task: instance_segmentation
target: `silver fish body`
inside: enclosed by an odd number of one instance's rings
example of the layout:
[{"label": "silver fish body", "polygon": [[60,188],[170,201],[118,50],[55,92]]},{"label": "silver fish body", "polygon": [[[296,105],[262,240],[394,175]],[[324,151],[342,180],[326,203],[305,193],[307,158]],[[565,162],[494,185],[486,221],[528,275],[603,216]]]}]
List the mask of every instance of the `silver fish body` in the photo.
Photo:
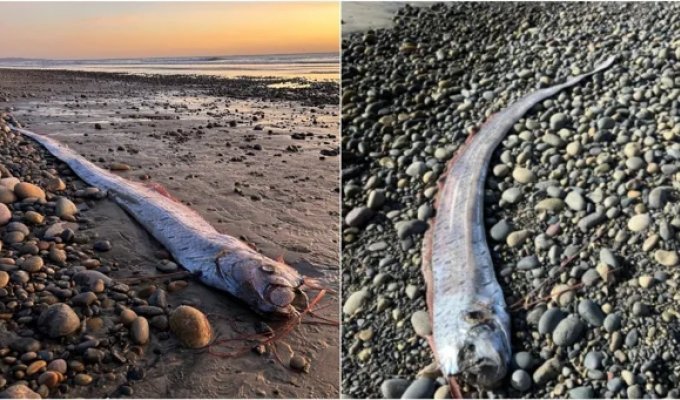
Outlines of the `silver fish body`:
[{"label": "silver fish body", "polygon": [[290,266],[261,255],[241,241],[231,236],[220,233],[192,209],[145,185],[127,180],[102,169],[82,157],[68,147],[49,137],[16,127],[14,130],[40,143],[54,156],[64,162],[85,182],[104,191],[144,227],[163,245],[184,268],[196,274],[203,283],[224,291],[243,301],[259,313],[277,316],[289,316],[296,312],[292,304],[303,282],[302,276]]},{"label": "silver fish body", "polygon": [[458,152],[443,177],[445,181],[438,195],[437,213],[424,240],[423,257],[423,272],[427,286],[427,301],[433,328],[430,344],[444,376],[462,375],[467,382],[484,387],[496,386],[506,375],[511,354],[510,335],[510,320],[501,288],[496,279],[491,257],[486,240],[483,216],[483,197],[486,174],[492,153],[516,122],[536,104],[612,65],[615,58],[611,57],[592,71],[569,79],[564,83],[540,90],[526,96],[491,117],[481,128]]}]

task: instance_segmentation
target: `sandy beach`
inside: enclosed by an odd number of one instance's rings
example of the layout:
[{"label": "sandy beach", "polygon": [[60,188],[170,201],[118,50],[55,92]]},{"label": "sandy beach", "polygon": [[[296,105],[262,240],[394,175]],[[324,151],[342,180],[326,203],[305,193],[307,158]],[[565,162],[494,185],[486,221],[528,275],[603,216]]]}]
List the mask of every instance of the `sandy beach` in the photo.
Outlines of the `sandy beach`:
[{"label": "sandy beach", "polygon": [[[240,238],[271,258],[282,256],[286,262],[308,276],[321,279],[330,289],[338,290],[338,139],[339,119],[337,83],[311,82],[305,89],[271,88],[272,81],[182,76],[136,76],[105,73],[0,69],[0,109],[7,110],[26,128],[54,137],[103,168],[115,167],[124,178],[163,185],[172,196],[196,210],[219,231]],[[278,344],[279,363],[272,354],[250,353],[238,358],[220,358],[205,352],[182,348],[174,337],[152,325],[151,338],[135,362],[118,364],[108,358],[86,371],[95,379],[93,385],[61,387],[50,395],[58,397],[210,397],[325,398],[338,396],[338,327],[302,324]],[[109,242],[111,250],[93,254],[113,280],[159,274],[158,265],[165,265],[162,247],[115,203],[105,198],[78,202],[77,226],[88,237]],[[169,310],[183,304],[193,305],[207,315],[218,337],[230,337],[238,329],[253,330],[262,319],[225,294],[187,278],[169,278],[129,284],[134,299],[165,289]],[[329,293],[322,301],[319,315],[337,321],[338,297]],[[46,159],[62,173],[67,171],[36,144],[32,146],[36,159]],[[103,313],[104,328],[91,334],[103,339],[117,317]],[[288,367],[293,356],[302,356],[309,364],[307,373]],[[78,178],[64,174],[68,193],[85,186]],[[178,279],[189,284],[181,290],[172,291],[183,284],[170,284]],[[130,374],[130,367],[144,370],[143,376]],[[268,322],[275,330],[280,322]]]}]

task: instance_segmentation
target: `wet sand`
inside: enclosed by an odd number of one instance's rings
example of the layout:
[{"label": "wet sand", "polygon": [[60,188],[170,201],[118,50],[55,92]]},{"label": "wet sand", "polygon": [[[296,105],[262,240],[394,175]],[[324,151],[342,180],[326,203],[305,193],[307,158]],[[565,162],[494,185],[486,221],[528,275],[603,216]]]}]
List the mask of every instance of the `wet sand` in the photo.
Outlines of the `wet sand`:
[{"label": "wet sand", "polygon": [[[0,109],[11,108],[14,115],[28,129],[53,136],[103,168],[115,162],[128,164],[132,169],[119,173],[126,178],[162,184],[176,199],[190,205],[221,232],[242,238],[270,257],[283,256],[287,262],[309,276],[322,278],[332,289],[338,289],[338,103],[328,104],[333,88],[324,87],[318,96],[285,90],[277,92],[275,101],[247,97],[247,82],[238,87],[214,84],[217,80],[165,77],[144,78],[98,73],[0,70]],[[249,354],[239,358],[222,359],[206,353],[181,349],[175,340],[153,340],[146,352],[147,375],[134,386],[134,397],[338,397],[338,327],[302,324],[277,346],[284,367],[268,355]],[[112,242],[113,250],[100,256],[103,263],[117,262],[120,267],[110,275],[115,278],[157,274],[159,244],[113,202],[105,199],[82,213],[95,222],[93,233]],[[215,332],[224,337],[235,334],[227,318],[239,318],[238,325],[249,326],[260,319],[241,304],[220,292],[191,280],[187,289],[170,294],[170,305],[193,304],[210,316]],[[116,382],[71,392],[69,396],[101,397],[115,395]],[[294,371],[286,366],[293,353],[305,356],[311,363],[309,374]],[[338,296],[326,295],[320,315],[337,321]],[[253,91],[263,97],[276,90],[260,85]]]}]

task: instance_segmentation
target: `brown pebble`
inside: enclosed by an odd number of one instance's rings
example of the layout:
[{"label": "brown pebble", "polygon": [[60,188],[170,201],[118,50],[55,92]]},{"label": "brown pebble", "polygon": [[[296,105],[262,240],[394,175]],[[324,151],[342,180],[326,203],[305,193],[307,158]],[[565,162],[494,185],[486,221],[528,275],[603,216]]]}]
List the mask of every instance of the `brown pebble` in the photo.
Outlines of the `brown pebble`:
[{"label": "brown pebble", "polygon": [[195,308],[188,306],[181,306],[172,311],[169,320],[170,329],[186,347],[193,348],[201,348],[208,345],[212,337],[212,330],[209,322],[206,316],[200,311]]},{"label": "brown pebble", "polygon": [[85,374],[80,373],[75,376],[74,381],[75,385],[85,386],[89,385],[93,380],[92,376]]},{"label": "brown pebble", "polygon": [[29,211],[24,214],[24,220],[32,224],[34,224],[38,225],[43,223],[45,218],[43,215],[34,211]]},{"label": "brown pebble", "polygon": [[188,282],[183,280],[178,280],[170,283],[167,287],[167,291],[171,293],[179,291],[187,287],[188,286]]},{"label": "brown pebble", "polygon": [[38,360],[30,364],[26,370],[26,374],[29,376],[34,374],[38,372],[43,368],[45,368],[47,364],[46,361],[42,360]]},{"label": "brown pebble", "polygon": [[129,309],[125,309],[121,312],[120,317],[120,322],[127,326],[131,324],[137,317],[137,315],[133,310]]},{"label": "brown pebble", "polygon": [[25,182],[21,182],[14,186],[14,192],[20,199],[31,198],[37,198],[45,200],[45,192],[39,187],[33,184]]},{"label": "brown pebble", "polygon": [[17,198],[13,191],[3,186],[0,186],[0,203],[6,204],[10,204],[16,202]]},{"label": "brown pebble", "polygon": [[85,367],[83,363],[79,361],[75,360],[71,360],[68,364],[69,369],[70,369],[76,372],[83,372],[85,369]]},{"label": "brown pebble", "polygon": [[90,290],[95,293],[100,293],[104,292],[105,288],[105,284],[103,280],[101,279],[97,279],[97,280],[93,282],[90,286]]},{"label": "brown pebble", "polygon": [[38,384],[45,385],[49,388],[54,388],[58,386],[61,380],[60,373],[53,371],[46,371],[40,375],[38,379]]},{"label": "brown pebble", "polygon": [[10,277],[8,273],[4,271],[0,271],[0,288],[4,288],[8,284]]},{"label": "brown pebble", "polygon": [[42,258],[38,256],[31,256],[24,260],[21,264],[21,269],[22,269],[28,272],[34,273],[39,271],[44,267],[44,262]]},{"label": "brown pebble", "polygon": [[133,320],[130,329],[130,333],[133,341],[137,344],[143,345],[147,343],[149,339],[149,324],[146,318],[142,317],[138,317]]},{"label": "brown pebble", "polygon": [[309,372],[309,364],[308,360],[304,357],[296,354],[290,360],[289,364],[291,368],[305,373]]},{"label": "brown pebble", "polygon": [[22,384],[14,384],[5,390],[0,393],[0,398],[15,399],[41,399],[40,395],[36,393],[27,386]]}]

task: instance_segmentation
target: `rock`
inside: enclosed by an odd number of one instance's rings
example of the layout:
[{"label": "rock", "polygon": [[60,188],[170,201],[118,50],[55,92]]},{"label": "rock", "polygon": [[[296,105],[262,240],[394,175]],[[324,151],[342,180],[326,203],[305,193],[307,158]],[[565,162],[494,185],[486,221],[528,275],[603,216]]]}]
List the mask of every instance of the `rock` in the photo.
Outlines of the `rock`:
[{"label": "rock", "polygon": [[612,267],[617,268],[619,267],[619,263],[616,257],[612,251],[610,249],[606,248],[601,248],[599,254],[599,256],[600,262],[604,264]]},{"label": "rock", "polygon": [[535,179],[534,175],[532,171],[526,168],[518,167],[513,170],[512,176],[518,183],[525,184],[533,182]]},{"label": "rock", "polygon": [[517,247],[523,244],[530,237],[531,232],[527,230],[522,230],[518,231],[511,232],[507,237],[506,242],[508,246],[512,248]]},{"label": "rock", "polygon": [[350,316],[355,314],[363,305],[363,304],[368,298],[370,294],[367,289],[363,289],[358,291],[351,294],[347,299],[343,307],[343,313]]},{"label": "rock", "polygon": [[541,201],[535,206],[535,210],[540,211],[557,212],[562,210],[564,206],[564,202],[558,198],[548,198]]},{"label": "rock", "polygon": [[597,121],[597,125],[599,129],[610,129],[614,127],[615,125],[615,121],[609,117],[604,117],[602,118],[601,118]]},{"label": "rock", "polygon": [[648,228],[651,222],[651,218],[650,218],[649,214],[645,213],[643,214],[639,214],[632,217],[628,222],[628,229],[634,232],[639,232],[644,230]]},{"label": "rock", "polygon": [[679,259],[677,251],[673,250],[668,251],[664,250],[657,250],[654,254],[655,261],[664,266],[668,266],[669,267],[678,265]]},{"label": "rock", "polygon": [[41,342],[33,338],[25,337],[20,337],[10,342],[10,348],[16,352],[21,353],[37,352],[42,348]]},{"label": "rock", "polygon": [[290,358],[289,365],[292,369],[302,372],[308,373],[310,368],[310,365],[309,360],[302,356],[297,354]]},{"label": "rock", "polygon": [[654,285],[654,277],[650,275],[643,275],[638,278],[638,282],[641,287],[645,289],[647,289]]},{"label": "rock", "polygon": [[0,226],[3,226],[10,222],[12,218],[12,214],[8,207],[4,204],[0,203]]},{"label": "rock", "polygon": [[535,384],[540,386],[545,384],[552,380],[558,376],[560,371],[560,361],[556,358],[551,358],[546,361],[540,366],[536,370],[533,375],[533,380]]},{"label": "rock", "polygon": [[412,177],[416,177],[416,178],[420,177],[424,174],[427,169],[427,165],[424,162],[420,161],[416,161],[411,164],[406,170],[406,174]]},{"label": "rock", "polygon": [[602,326],[605,316],[601,309],[599,305],[592,301],[587,299],[583,299],[585,300],[581,300],[578,306],[578,312],[580,316],[592,325],[597,327]]},{"label": "rock", "polygon": [[620,314],[616,313],[608,314],[603,322],[603,326],[606,331],[610,333],[614,332],[620,329],[622,325],[622,318]]},{"label": "rock", "polygon": [[511,377],[511,386],[515,389],[521,392],[525,392],[530,388],[532,380],[529,374],[525,371],[521,369],[517,369],[519,370],[514,371]]},{"label": "rock", "polygon": [[531,255],[523,258],[519,260],[517,264],[517,268],[520,270],[530,270],[536,268],[540,266],[540,262],[536,256],[535,255]]},{"label": "rock", "polygon": [[401,399],[431,399],[434,394],[436,381],[429,378],[418,378],[410,384],[402,395]]},{"label": "rock", "polygon": [[28,272],[33,273],[40,271],[44,267],[44,262],[42,258],[38,256],[31,256],[24,260],[21,264],[21,269]]},{"label": "rock", "polygon": [[514,204],[516,203],[521,199],[522,195],[521,189],[517,187],[513,187],[506,189],[501,195],[501,199],[510,204]]},{"label": "rock", "polygon": [[400,240],[404,240],[413,235],[418,235],[423,233],[427,230],[428,226],[427,222],[421,220],[415,219],[416,220],[405,221],[401,221],[395,224],[397,235]]},{"label": "rock", "polygon": [[10,278],[9,274],[8,273],[4,271],[0,271],[0,289],[5,288],[9,282]]},{"label": "rock", "polygon": [[384,399],[395,399],[400,398],[406,390],[411,382],[405,379],[400,379],[387,379],[381,384],[380,389],[381,394]]},{"label": "rock", "polygon": [[41,399],[40,395],[32,390],[28,387],[22,384],[15,384],[0,392],[0,398],[5,399]]},{"label": "rock", "polygon": [[78,294],[71,299],[72,304],[78,306],[89,306],[93,304],[97,299],[96,293],[89,291]]},{"label": "rock", "polygon": [[588,386],[579,386],[581,387],[576,387],[568,391],[568,397],[571,399],[592,399],[596,397],[593,388]]},{"label": "rock", "polygon": [[55,338],[69,335],[76,332],[80,326],[80,320],[76,313],[67,304],[59,303],[51,305],[42,312],[38,320],[38,324],[43,332],[52,338]]},{"label": "rock", "polygon": [[51,389],[56,388],[59,384],[61,379],[60,374],[54,371],[46,371],[39,376],[38,381],[39,385],[44,385]]},{"label": "rock", "polygon": [[371,209],[379,209],[384,204],[385,200],[385,191],[380,189],[376,189],[371,191],[368,196],[367,202],[367,206]]},{"label": "rock", "polygon": [[602,364],[604,357],[603,353],[598,351],[589,351],[584,358],[583,364],[587,369],[592,370],[599,370],[602,366]]},{"label": "rock", "polygon": [[662,209],[665,205],[668,200],[668,196],[671,189],[670,187],[657,187],[651,190],[648,198],[648,202],[649,208],[654,209]]},{"label": "rock", "polygon": [[209,321],[203,313],[193,307],[187,306],[180,306],[171,312],[169,320],[170,329],[186,347],[193,348],[201,348],[208,345],[212,336],[212,330]]},{"label": "rock", "polygon": [[169,273],[176,272],[179,268],[177,264],[171,261],[164,261],[166,262],[162,262],[155,267],[160,271],[164,273]]},{"label": "rock", "polygon": [[439,387],[438,387],[434,394],[433,398],[436,399],[450,399],[451,397],[450,389],[448,385],[443,385]]},{"label": "rock", "polygon": [[554,330],[552,335],[553,341],[556,345],[563,347],[569,346],[582,338],[585,328],[584,324],[577,316],[570,316],[562,320],[561,320]]},{"label": "rock", "polygon": [[411,319],[411,323],[413,327],[416,334],[422,337],[426,337],[432,334],[432,329],[428,312],[420,310],[412,314]]},{"label": "rock", "polygon": [[59,217],[63,219],[71,219],[78,211],[77,206],[66,197],[59,197],[56,202],[55,209],[55,214]]},{"label": "rock", "polygon": [[557,131],[565,127],[568,121],[567,115],[563,113],[554,113],[550,118],[549,123],[550,129]]},{"label": "rock", "polygon": [[95,251],[102,252],[106,252],[111,250],[112,248],[110,241],[106,240],[99,240],[94,243],[93,248]]},{"label": "rock", "polygon": [[518,369],[529,370],[533,369],[534,365],[534,360],[530,352],[524,351],[514,353],[513,358],[514,362]]},{"label": "rock", "polygon": [[607,216],[602,212],[596,211],[584,217],[578,222],[578,226],[584,233],[603,222]]},{"label": "rock", "polygon": [[93,377],[87,374],[80,373],[75,375],[74,379],[74,383],[77,385],[82,386],[86,386],[93,382]]},{"label": "rock", "polygon": [[500,242],[504,241],[507,237],[511,230],[510,224],[504,219],[494,224],[490,231],[490,235],[495,241]]},{"label": "rock", "polygon": [[558,308],[554,307],[549,309],[544,312],[539,320],[538,325],[538,330],[540,334],[552,334],[555,329],[560,322],[566,317],[566,313]]},{"label": "rock", "polygon": [[31,198],[37,198],[43,200],[46,198],[45,193],[41,188],[33,184],[25,182],[22,182],[17,184],[14,188],[14,192],[20,199]]},{"label": "rock", "polygon": [[127,171],[131,169],[131,167],[127,164],[120,162],[113,162],[109,165],[109,169],[113,171]]},{"label": "rock", "polygon": [[353,227],[361,227],[367,223],[374,215],[374,211],[367,207],[357,207],[352,210],[346,215],[345,220],[346,225]]},{"label": "rock", "polygon": [[133,310],[126,308],[121,311],[120,316],[120,322],[127,326],[128,325],[130,325],[137,317],[137,315]]},{"label": "rock", "polygon": [[575,191],[570,191],[567,195],[564,200],[567,206],[571,209],[575,211],[583,211],[586,207],[586,203],[584,198],[579,192]]},{"label": "rock", "polygon": [[130,327],[130,331],[131,337],[134,343],[138,344],[143,345],[147,343],[149,339],[149,324],[146,318],[142,317],[136,317],[132,322]]},{"label": "rock", "polygon": [[3,186],[0,186],[0,203],[4,204],[8,204],[13,203],[18,200],[16,196],[12,190]]}]

